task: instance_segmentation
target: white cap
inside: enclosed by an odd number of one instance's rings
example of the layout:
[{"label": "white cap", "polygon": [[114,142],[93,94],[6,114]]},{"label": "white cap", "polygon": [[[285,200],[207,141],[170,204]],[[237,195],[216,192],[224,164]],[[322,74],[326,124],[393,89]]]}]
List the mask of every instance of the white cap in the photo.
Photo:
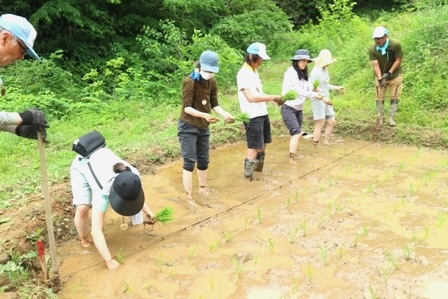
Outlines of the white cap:
[{"label": "white cap", "polygon": [[267,55],[266,51],[266,47],[263,43],[255,42],[256,43],[252,43],[247,49],[247,53],[252,54],[256,54],[260,56],[263,60],[270,60],[271,58]]},{"label": "white cap", "polygon": [[12,34],[17,38],[24,42],[27,48],[27,53],[35,59],[39,60],[39,56],[37,54],[33,49],[33,46],[37,33],[32,24],[28,22],[28,20],[22,17],[12,14],[4,14],[0,16],[0,26]]},{"label": "white cap", "polygon": [[388,30],[384,27],[382,26],[378,26],[380,27],[376,27],[373,32],[372,39],[379,38],[383,37],[384,35],[388,34]]}]

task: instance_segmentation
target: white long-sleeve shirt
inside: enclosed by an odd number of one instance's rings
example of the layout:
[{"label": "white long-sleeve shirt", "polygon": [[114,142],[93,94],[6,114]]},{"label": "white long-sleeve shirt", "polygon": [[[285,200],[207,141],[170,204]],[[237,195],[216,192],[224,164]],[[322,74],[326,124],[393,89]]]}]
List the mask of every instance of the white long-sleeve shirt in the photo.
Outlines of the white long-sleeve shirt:
[{"label": "white long-sleeve shirt", "polygon": [[291,66],[285,71],[282,86],[282,95],[284,95],[288,92],[292,90],[296,91],[298,95],[296,99],[286,101],[284,104],[296,110],[303,110],[304,103],[306,99],[317,96],[317,93],[312,91],[312,85],[307,81],[303,79],[299,80],[298,75],[295,69]]}]

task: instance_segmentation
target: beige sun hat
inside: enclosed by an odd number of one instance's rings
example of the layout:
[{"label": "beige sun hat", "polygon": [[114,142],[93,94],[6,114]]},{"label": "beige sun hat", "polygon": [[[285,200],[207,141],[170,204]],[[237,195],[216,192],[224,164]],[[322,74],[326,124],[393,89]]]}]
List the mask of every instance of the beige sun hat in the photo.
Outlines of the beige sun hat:
[{"label": "beige sun hat", "polygon": [[315,59],[315,64],[318,66],[323,68],[324,67],[333,63],[337,61],[337,59],[332,57],[330,50],[326,49],[322,49],[324,50],[321,50],[318,57],[316,58]]}]

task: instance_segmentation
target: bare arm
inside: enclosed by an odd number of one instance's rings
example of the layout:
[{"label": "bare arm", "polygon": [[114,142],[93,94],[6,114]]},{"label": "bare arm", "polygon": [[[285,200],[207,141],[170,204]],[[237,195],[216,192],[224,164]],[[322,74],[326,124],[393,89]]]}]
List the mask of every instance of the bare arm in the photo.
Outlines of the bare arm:
[{"label": "bare arm", "polygon": [[371,61],[375,76],[376,76],[377,80],[380,80],[382,77],[382,73],[379,65],[378,60],[375,60]]},{"label": "bare arm", "polygon": [[234,117],[229,113],[222,108],[223,107],[217,106],[212,109],[215,111],[215,112],[223,117],[224,117],[225,121],[228,122],[232,122],[234,121]]},{"label": "bare arm", "polygon": [[281,100],[281,96],[277,95],[267,95],[259,92],[255,93],[248,89],[243,89],[242,91],[247,100],[251,103],[264,102],[275,102],[279,100]]},{"label": "bare arm", "polygon": [[192,107],[185,107],[184,109],[185,113],[186,113],[195,117],[202,118],[206,119],[209,123],[215,123],[219,120],[215,117],[214,117],[210,114],[203,112],[201,112],[197,110]]},{"label": "bare arm", "polygon": [[402,58],[396,58],[395,61],[389,71],[392,74],[394,74],[397,69],[398,69],[402,62]]}]

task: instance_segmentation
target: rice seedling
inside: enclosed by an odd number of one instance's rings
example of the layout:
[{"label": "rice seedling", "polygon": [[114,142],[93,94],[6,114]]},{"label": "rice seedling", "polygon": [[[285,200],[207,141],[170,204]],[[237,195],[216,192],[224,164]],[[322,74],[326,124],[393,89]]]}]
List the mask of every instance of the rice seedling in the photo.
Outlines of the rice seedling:
[{"label": "rice seedling", "polygon": [[399,270],[399,267],[397,259],[394,253],[390,251],[388,252],[386,252],[386,257],[387,259],[392,265],[396,270]]},{"label": "rice seedling", "polygon": [[157,267],[161,273],[162,271],[163,273],[163,262],[162,255],[160,252],[159,258],[157,260]]},{"label": "rice seedling", "polygon": [[228,229],[224,232],[224,240],[227,244],[229,242],[233,239],[234,235],[233,232]]},{"label": "rice seedling", "polygon": [[300,192],[296,191],[294,197],[295,203],[298,203],[299,197],[299,193]]},{"label": "rice seedling", "polygon": [[234,268],[236,274],[238,278],[239,278],[241,274],[244,269],[244,263],[235,256],[233,256],[232,261]]},{"label": "rice seedling", "polygon": [[379,290],[375,290],[371,287],[373,286],[369,286],[369,292],[371,296],[372,299],[376,299],[381,298],[379,292]]},{"label": "rice seedling", "polygon": [[241,113],[235,116],[235,121],[250,122],[250,117],[248,113]]},{"label": "rice seedling", "polygon": [[310,264],[308,264],[306,269],[305,271],[305,275],[309,282],[311,282],[312,279],[314,275],[314,269],[312,265]]},{"label": "rice seedling", "polygon": [[425,227],[424,232],[424,237],[423,237],[426,241],[428,239],[429,235],[429,228],[427,227]]},{"label": "rice seedling", "polygon": [[291,197],[288,197],[287,201],[286,202],[286,209],[289,209],[291,201]]},{"label": "rice seedling", "polygon": [[209,251],[211,252],[215,252],[219,246],[219,241],[216,241],[216,240],[212,242],[209,247]]},{"label": "rice seedling", "polygon": [[359,241],[360,237],[357,233],[356,235],[353,243],[353,248],[356,248]]},{"label": "rice seedling", "polygon": [[369,233],[369,231],[368,227],[364,225],[362,229],[362,232],[361,232],[364,237],[367,237]]},{"label": "rice seedling", "polygon": [[411,260],[411,256],[413,252],[413,250],[409,244],[406,244],[402,250],[403,250],[405,260],[408,261],[410,261]]},{"label": "rice seedling", "polygon": [[189,248],[188,251],[188,260],[192,260],[194,255],[196,251],[198,246],[196,245],[194,246]]},{"label": "rice seedling", "polygon": [[419,241],[416,233],[414,233],[412,237],[413,242],[414,246],[418,246],[419,242],[420,243]]},{"label": "rice seedling", "polygon": [[300,291],[300,287],[299,283],[294,283],[294,284],[291,289],[291,294],[294,295],[298,295],[298,294]]},{"label": "rice seedling", "polygon": [[268,241],[268,247],[271,253],[274,254],[275,252],[275,241],[273,239],[269,238]]},{"label": "rice seedling", "polygon": [[260,208],[257,208],[257,219],[259,224],[260,224],[262,223],[262,219],[261,210]]},{"label": "rice seedling", "polygon": [[328,248],[324,247],[325,246],[320,246],[319,249],[319,254],[325,266],[327,266],[329,264],[328,255]]},{"label": "rice seedling", "polygon": [[319,80],[315,80],[313,83],[313,89],[314,89],[318,88],[320,83]]},{"label": "rice seedling", "polygon": [[297,226],[293,228],[289,233],[289,243],[291,244],[295,243],[298,237],[299,227],[300,226]]},{"label": "rice seedling", "polygon": [[212,291],[215,287],[215,281],[212,277],[209,281],[210,288]]},{"label": "rice seedling", "polygon": [[306,236],[308,231],[309,221],[306,219],[304,219],[299,225],[300,228],[302,232],[302,236],[304,237]]},{"label": "rice seedling", "polygon": [[386,286],[388,285],[388,281],[392,273],[392,271],[389,267],[385,266],[380,269],[378,269],[378,271],[386,285]]},{"label": "rice seedling", "polygon": [[350,165],[346,167],[345,170],[345,175],[346,177],[351,173],[353,172],[353,167],[354,166]]},{"label": "rice seedling", "polygon": [[170,207],[166,207],[161,210],[154,216],[154,220],[157,222],[163,223],[164,224],[173,221],[173,209]]},{"label": "rice seedling", "polygon": [[288,91],[285,95],[283,95],[282,99],[286,101],[294,100],[298,97],[298,93],[296,91],[292,90]]},{"label": "rice seedling", "polygon": [[250,218],[246,217],[244,219],[244,229],[247,230],[247,227],[249,219]]},{"label": "rice seedling", "polygon": [[437,227],[441,228],[444,224],[448,219],[448,213],[444,212],[439,212],[438,214]]},{"label": "rice seedling", "polygon": [[329,218],[330,218],[333,213],[335,209],[334,204],[333,202],[329,202],[327,205],[327,214]]},{"label": "rice seedling", "polygon": [[115,259],[116,259],[118,263],[122,264],[122,263],[124,259],[124,255],[125,257],[123,246],[122,246],[117,253],[115,257]]},{"label": "rice seedling", "polygon": [[339,259],[342,259],[345,248],[344,250],[344,244],[342,244],[342,245],[338,247],[337,251],[337,255]]},{"label": "rice seedling", "polygon": [[131,291],[130,285],[128,283],[124,282],[124,287],[122,293],[123,294],[129,294]]}]

